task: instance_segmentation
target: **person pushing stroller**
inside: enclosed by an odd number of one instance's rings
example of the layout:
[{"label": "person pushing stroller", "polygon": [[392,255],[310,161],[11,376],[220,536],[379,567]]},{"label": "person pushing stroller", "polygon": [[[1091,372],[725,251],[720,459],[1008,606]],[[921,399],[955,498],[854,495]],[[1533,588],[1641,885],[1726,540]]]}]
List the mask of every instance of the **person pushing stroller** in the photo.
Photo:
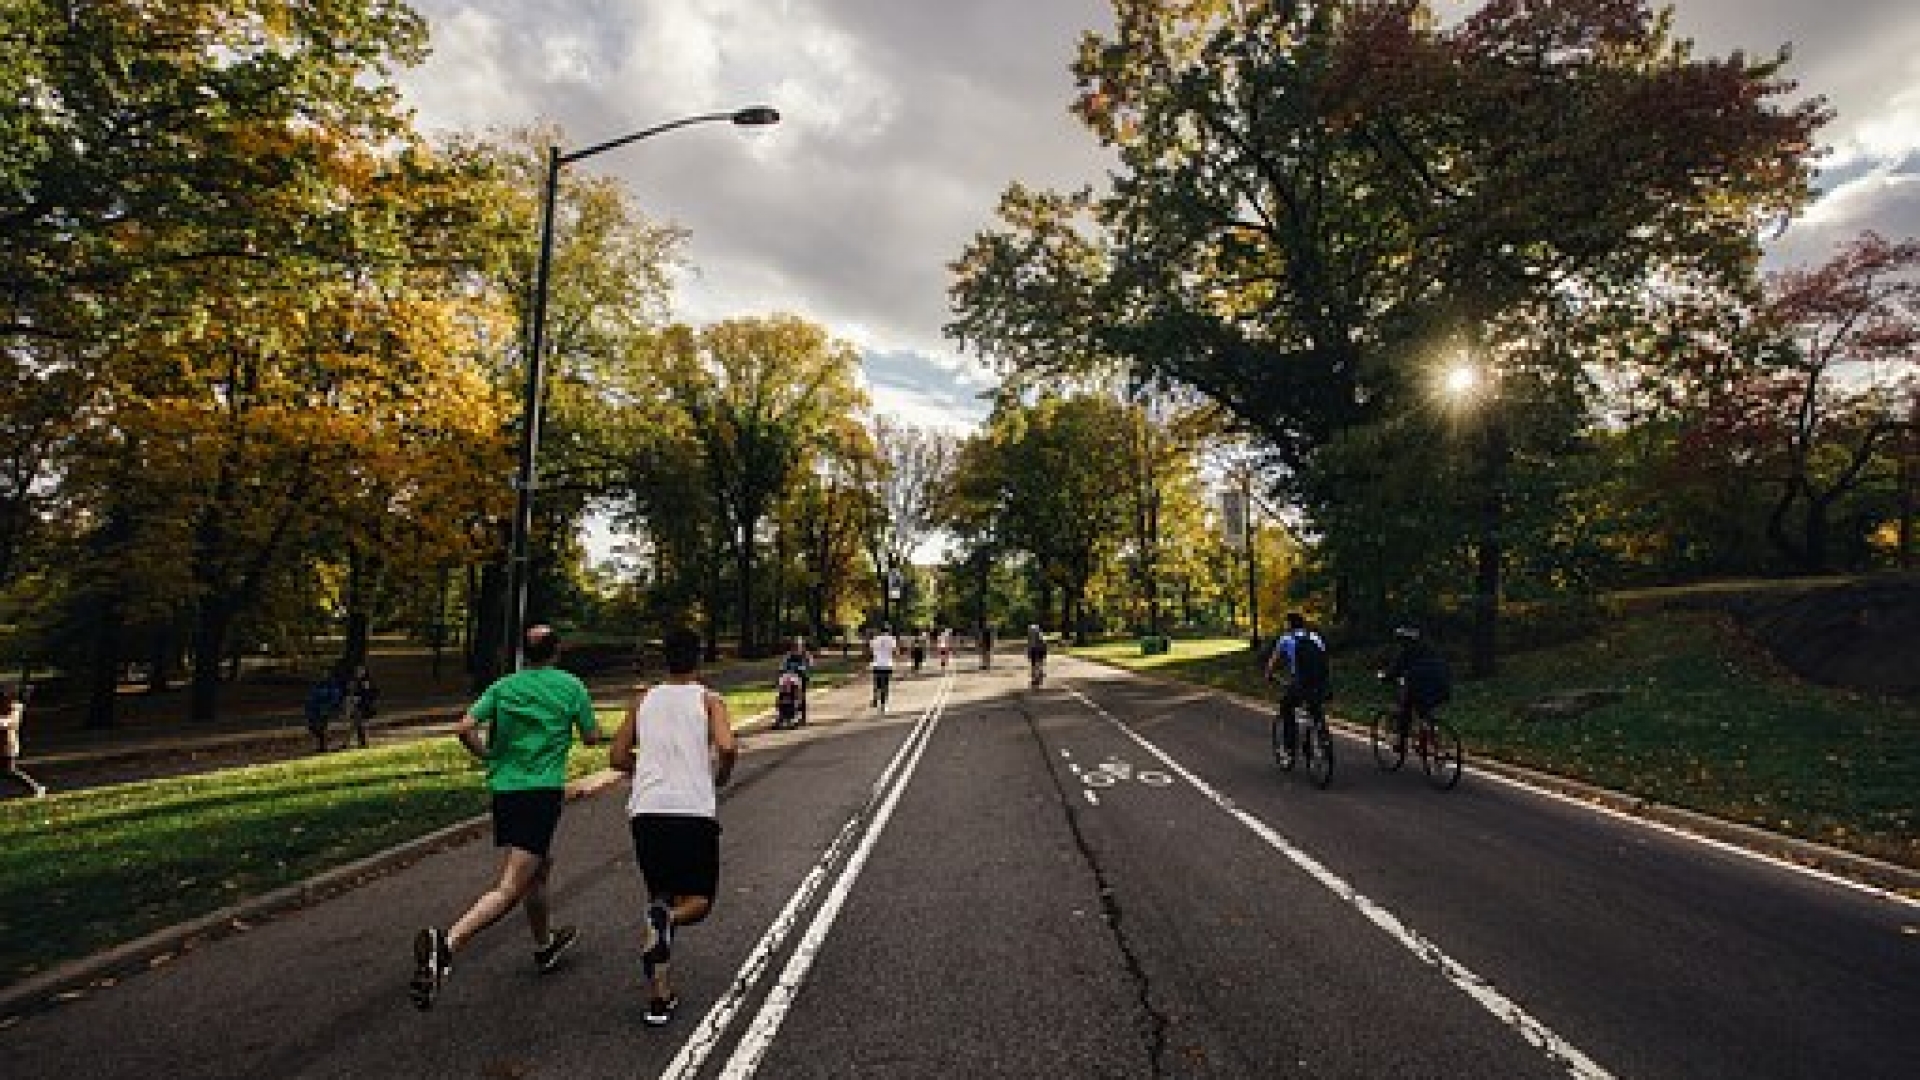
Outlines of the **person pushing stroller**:
[{"label": "person pushing stroller", "polygon": [[811,675],[812,659],[803,638],[796,637],[782,661],[776,684],[774,729],[783,730],[802,726],[807,721],[807,690]]}]

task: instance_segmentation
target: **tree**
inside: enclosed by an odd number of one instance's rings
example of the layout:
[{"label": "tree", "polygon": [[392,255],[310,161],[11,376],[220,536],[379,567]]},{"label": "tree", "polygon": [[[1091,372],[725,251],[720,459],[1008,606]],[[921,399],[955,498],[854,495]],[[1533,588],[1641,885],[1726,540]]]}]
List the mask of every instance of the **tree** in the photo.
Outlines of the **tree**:
[{"label": "tree", "polygon": [[935,523],[934,507],[953,464],[953,443],[944,433],[878,417],[872,426],[872,439],[876,454],[869,479],[873,511],[869,518],[867,547],[880,589],[887,620],[892,621],[893,581],[904,581],[912,574],[911,556],[932,533]]},{"label": "tree", "polygon": [[732,319],[698,331],[676,327],[663,336],[664,367],[673,381],[675,399],[688,416],[692,439],[699,445],[702,484],[721,530],[721,544],[733,557],[741,651],[749,656],[755,651],[754,574],[760,529],[778,499],[798,478],[810,455],[831,437],[837,419],[865,411],[866,401],[854,382],[858,361],[852,346],[830,339],[823,329],[792,316]]},{"label": "tree", "polygon": [[1057,626],[1079,639],[1084,639],[1084,603],[1089,585],[1119,547],[1129,513],[1128,500],[1113,498],[1112,478],[1116,464],[1131,474],[1136,450],[1124,408],[1107,395],[1087,394],[1064,398],[1043,397],[1030,405],[1004,398],[988,423],[992,450],[986,461],[999,480],[994,502],[1001,541],[1033,556],[1043,622],[1056,622],[1046,603],[1050,594],[1059,596]]},{"label": "tree", "polygon": [[1920,378],[1920,239],[1895,243],[1868,232],[1845,246],[1824,265],[1774,274],[1741,349],[1729,355],[1696,354],[1693,360],[1728,372],[1729,378],[1707,383],[1706,410],[1690,433],[1691,444],[1721,459],[1742,454],[1758,462],[1774,495],[1766,517],[1766,536],[1801,571],[1818,573],[1830,569],[1834,508],[1873,479],[1875,464],[1897,468],[1900,436],[1915,429],[1914,401]]},{"label": "tree", "polygon": [[[405,6],[380,0],[283,4],[57,4],[26,0],[0,11],[8,41],[26,44],[0,63],[0,80],[34,89],[0,103],[0,125],[22,137],[1,206],[0,275],[8,305],[0,317],[9,357],[40,385],[70,394],[72,425],[42,469],[41,488],[68,509],[70,563],[41,582],[68,613],[66,658],[89,679],[91,723],[112,723],[115,672],[130,636],[193,642],[195,716],[209,717],[234,627],[258,621],[271,594],[334,551],[368,550],[374,538],[354,531],[356,497],[418,506],[442,475],[461,497],[476,490],[465,470],[489,466],[488,443],[464,441],[446,461],[419,463],[439,424],[426,394],[457,414],[445,428],[459,434],[468,420],[498,422],[487,402],[465,396],[459,365],[475,350],[452,341],[479,319],[448,285],[478,214],[459,195],[458,171],[417,144],[389,75],[422,55],[425,24]],[[382,465],[374,453],[421,466],[413,474]],[[422,332],[445,317],[445,334]]]},{"label": "tree", "polygon": [[[1735,283],[1753,273],[1758,222],[1801,206],[1808,194],[1810,136],[1826,116],[1820,101],[1782,107],[1784,57],[1697,61],[1645,4],[1600,0],[1495,1],[1448,25],[1419,3],[1117,3],[1115,31],[1085,37],[1075,67],[1081,91],[1074,109],[1121,161],[1110,194],[1090,203],[1094,227],[1065,231],[1080,216],[1069,198],[1021,196],[1006,229],[981,235],[961,261],[954,330],[968,344],[1024,365],[1038,353],[1026,332],[1057,313],[1067,327],[1091,327],[1096,347],[1058,351],[1040,364],[1126,359],[1144,373],[1201,391],[1271,446],[1310,517],[1370,506],[1376,521],[1399,510],[1351,484],[1326,482],[1341,467],[1324,456],[1348,433],[1426,410],[1427,372],[1442,351],[1525,354],[1568,366],[1563,383],[1595,357],[1595,338],[1520,349],[1531,329],[1562,324],[1567,310],[1650,295],[1666,277],[1695,273]],[[1479,595],[1497,598],[1504,553],[1502,450],[1489,452],[1478,547]],[[1476,667],[1491,668],[1492,607],[1476,634]]]}]

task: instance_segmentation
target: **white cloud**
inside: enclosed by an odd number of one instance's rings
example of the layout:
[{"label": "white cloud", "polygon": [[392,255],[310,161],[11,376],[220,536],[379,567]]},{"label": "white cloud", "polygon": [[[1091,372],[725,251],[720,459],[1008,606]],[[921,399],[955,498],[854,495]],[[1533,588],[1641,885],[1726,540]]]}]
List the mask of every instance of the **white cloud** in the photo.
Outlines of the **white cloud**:
[{"label": "white cloud", "polygon": [[[1109,0],[415,0],[432,27],[435,56],[404,82],[425,124],[476,130],[556,119],[581,146],[681,116],[765,103],[784,113],[778,128],[748,131],[712,126],[629,147],[575,166],[623,179],[645,211],[691,229],[689,255],[699,272],[682,280],[675,313],[691,322],[785,310],[821,323],[868,354],[892,357],[875,391],[880,406],[927,419],[960,414],[993,376],[954,351],[942,334],[950,262],[974,233],[989,224],[998,195],[1010,181],[1063,189],[1102,180],[1109,160],[1065,110],[1074,88],[1068,68],[1081,32],[1112,24]],[[1699,53],[1768,55],[1785,43],[1795,48],[1785,75],[1829,99],[1839,116],[1825,132],[1829,191],[1811,213],[1771,247],[1773,260],[1830,252],[1831,244],[1871,225],[1892,236],[1920,232],[1912,165],[1920,138],[1920,15],[1910,0],[1677,0],[1678,31],[1697,40]]]}]

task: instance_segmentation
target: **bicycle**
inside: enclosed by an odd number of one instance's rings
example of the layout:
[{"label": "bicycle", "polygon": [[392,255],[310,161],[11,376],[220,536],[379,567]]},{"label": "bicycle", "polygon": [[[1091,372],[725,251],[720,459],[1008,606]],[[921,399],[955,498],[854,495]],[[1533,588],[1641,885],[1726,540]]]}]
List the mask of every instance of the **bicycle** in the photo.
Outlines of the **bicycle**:
[{"label": "bicycle", "polygon": [[1371,726],[1372,751],[1377,767],[1386,772],[1397,771],[1404,763],[1409,749],[1420,758],[1423,773],[1437,790],[1451,790],[1458,784],[1463,771],[1464,753],[1458,731],[1437,716],[1438,706],[1416,707],[1405,744],[1401,742],[1398,730],[1399,709],[1396,705],[1378,710]]},{"label": "bicycle", "polygon": [[1296,734],[1301,749],[1297,755],[1287,743],[1285,728],[1290,707],[1283,703],[1276,712],[1271,725],[1272,746],[1275,762],[1283,772],[1291,772],[1299,758],[1304,758],[1308,775],[1319,789],[1328,788],[1332,777],[1335,763],[1332,739],[1326,717],[1324,701],[1305,702],[1307,721],[1304,725],[1296,723]]}]

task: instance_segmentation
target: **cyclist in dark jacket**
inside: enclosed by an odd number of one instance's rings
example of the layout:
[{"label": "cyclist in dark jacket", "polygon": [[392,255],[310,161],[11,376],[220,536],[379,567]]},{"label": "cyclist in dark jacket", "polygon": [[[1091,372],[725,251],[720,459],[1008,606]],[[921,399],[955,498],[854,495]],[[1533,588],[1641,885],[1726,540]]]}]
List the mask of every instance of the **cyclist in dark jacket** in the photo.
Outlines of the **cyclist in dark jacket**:
[{"label": "cyclist in dark jacket", "polygon": [[1444,655],[1427,640],[1417,626],[1401,625],[1393,632],[1399,649],[1380,677],[1397,684],[1396,753],[1404,753],[1413,715],[1417,709],[1424,716],[1451,698],[1451,673]]}]

